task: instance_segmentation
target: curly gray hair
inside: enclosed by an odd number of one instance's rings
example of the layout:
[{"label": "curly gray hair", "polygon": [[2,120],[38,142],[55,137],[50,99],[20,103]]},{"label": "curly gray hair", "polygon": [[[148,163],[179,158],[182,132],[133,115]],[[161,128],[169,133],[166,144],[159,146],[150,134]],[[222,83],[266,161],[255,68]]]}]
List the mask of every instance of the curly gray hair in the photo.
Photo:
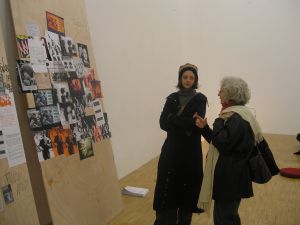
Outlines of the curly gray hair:
[{"label": "curly gray hair", "polygon": [[248,103],[250,99],[251,93],[247,83],[242,79],[238,77],[224,77],[221,81],[221,89],[223,92],[224,96],[224,100],[228,101],[232,101],[235,104],[240,105],[244,105]]}]

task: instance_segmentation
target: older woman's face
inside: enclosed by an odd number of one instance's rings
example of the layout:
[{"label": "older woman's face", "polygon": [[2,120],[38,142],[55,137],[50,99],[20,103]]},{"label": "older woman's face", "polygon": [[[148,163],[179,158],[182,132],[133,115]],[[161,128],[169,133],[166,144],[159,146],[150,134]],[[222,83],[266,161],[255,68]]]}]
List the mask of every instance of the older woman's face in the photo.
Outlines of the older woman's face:
[{"label": "older woman's face", "polygon": [[218,96],[220,97],[220,101],[222,105],[223,104],[226,103],[224,96],[224,90],[222,90],[222,87],[219,91]]},{"label": "older woman's face", "polygon": [[191,88],[193,85],[195,81],[195,76],[193,72],[188,70],[186,71],[182,74],[181,82],[183,87],[186,88]]}]

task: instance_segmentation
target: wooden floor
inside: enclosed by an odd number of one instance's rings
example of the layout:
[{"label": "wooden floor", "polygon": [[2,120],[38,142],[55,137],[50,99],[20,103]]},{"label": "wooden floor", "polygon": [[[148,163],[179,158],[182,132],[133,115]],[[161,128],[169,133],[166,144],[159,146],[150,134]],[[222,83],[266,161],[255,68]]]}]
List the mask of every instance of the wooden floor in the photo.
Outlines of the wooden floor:
[{"label": "wooden floor", "polygon": [[[264,185],[260,185],[254,184],[254,198],[243,200],[239,209],[241,220],[243,225],[300,225],[300,179],[292,179],[283,177],[279,175],[274,177],[270,182]],[[138,197],[123,196],[124,206],[123,212],[107,225],[152,225],[154,220],[154,212],[152,208],[153,193],[155,184],[157,163],[158,158],[156,158],[124,178],[120,182],[121,187],[126,186],[136,186],[148,188],[150,190],[146,197],[142,198]],[[300,157],[292,154],[300,149],[300,145],[296,140],[295,136],[267,134],[265,136],[272,150],[279,167],[296,167],[300,168]],[[192,225],[213,225],[212,219],[205,214],[195,215],[193,217]],[[204,155],[207,150],[207,144],[204,144]]]}]

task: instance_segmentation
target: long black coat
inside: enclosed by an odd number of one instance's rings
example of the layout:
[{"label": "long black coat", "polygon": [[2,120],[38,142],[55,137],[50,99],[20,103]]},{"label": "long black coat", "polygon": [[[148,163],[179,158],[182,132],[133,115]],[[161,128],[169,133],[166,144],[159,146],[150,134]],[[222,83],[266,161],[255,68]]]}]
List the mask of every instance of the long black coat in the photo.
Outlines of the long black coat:
[{"label": "long black coat", "polygon": [[156,188],[155,188],[153,208],[158,212],[159,212],[165,209],[175,209],[180,208],[192,212],[198,212],[197,203],[202,182],[203,175],[202,160],[201,134],[202,130],[195,126],[195,122],[193,118],[194,113],[198,112],[200,116],[205,117],[207,99],[202,93],[197,93],[187,104],[180,116],[175,115],[179,109],[179,95],[177,91],[168,96],[160,117],[160,127],[167,132],[167,137],[162,147],[158,165]]},{"label": "long black coat", "polygon": [[[250,124],[246,121],[238,114],[234,113],[225,123],[223,119],[219,118],[216,119],[213,125],[213,130],[210,129],[208,125],[202,130],[203,135],[208,142],[212,142],[213,144],[218,150],[220,154],[215,167],[213,187],[213,199],[218,201],[227,202],[238,200],[242,198],[248,198],[253,196],[253,192],[252,183],[248,166],[248,160],[255,148],[255,143],[253,133]],[[273,176],[277,174],[279,170],[274,159],[270,149],[265,139],[263,139],[258,145]]]}]

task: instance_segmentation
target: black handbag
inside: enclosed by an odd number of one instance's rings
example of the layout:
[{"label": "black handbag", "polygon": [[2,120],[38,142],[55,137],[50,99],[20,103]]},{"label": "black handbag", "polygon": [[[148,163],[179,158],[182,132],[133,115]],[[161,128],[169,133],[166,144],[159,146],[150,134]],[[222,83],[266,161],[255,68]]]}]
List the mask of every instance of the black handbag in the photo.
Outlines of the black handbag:
[{"label": "black handbag", "polygon": [[272,177],[272,175],[261,153],[258,147],[259,146],[255,146],[254,150],[251,155],[251,156],[248,160],[248,162],[250,173],[251,180],[256,183],[261,184],[267,183]]}]

